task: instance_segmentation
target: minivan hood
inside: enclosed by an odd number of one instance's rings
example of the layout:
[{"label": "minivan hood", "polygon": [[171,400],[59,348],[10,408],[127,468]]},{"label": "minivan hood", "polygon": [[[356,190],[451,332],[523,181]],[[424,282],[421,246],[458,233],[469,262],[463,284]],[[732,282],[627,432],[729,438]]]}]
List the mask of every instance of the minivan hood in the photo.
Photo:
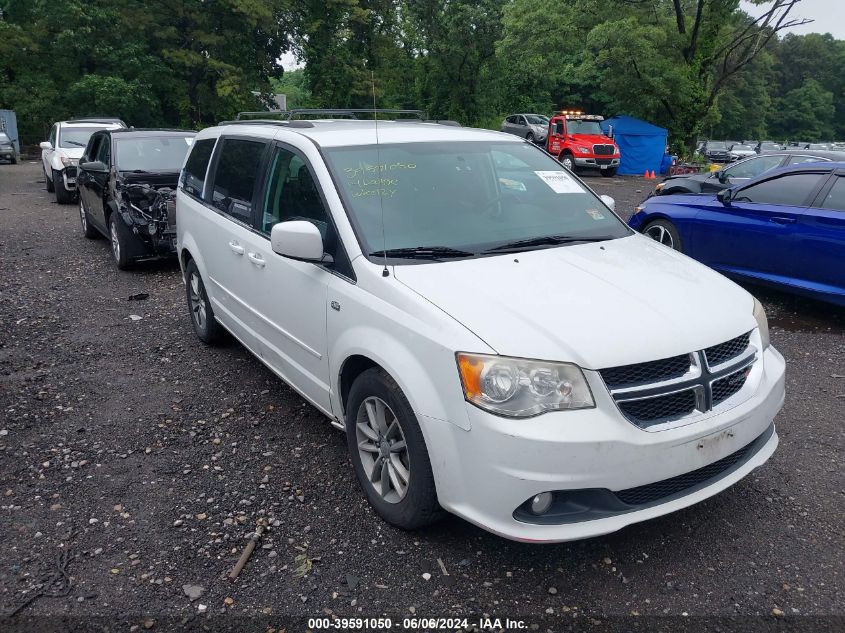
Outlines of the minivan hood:
[{"label": "minivan hood", "polygon": [[62,148],[57,148],[57,152],[61,155],[74,159],[80,159],[84,152],[85,147],[76,147],[70,148],[60,147]]},{"label": "minivan hood", "polygon": [[456,319],[501,355],[574,362],[587,369],[597,369],[669,357],[724,342],[754,328],[753,299],[746,291],[711,269],[644,236],[636,234],[616,240],[559,247],[499,256],[394,267],[395,278]]}]

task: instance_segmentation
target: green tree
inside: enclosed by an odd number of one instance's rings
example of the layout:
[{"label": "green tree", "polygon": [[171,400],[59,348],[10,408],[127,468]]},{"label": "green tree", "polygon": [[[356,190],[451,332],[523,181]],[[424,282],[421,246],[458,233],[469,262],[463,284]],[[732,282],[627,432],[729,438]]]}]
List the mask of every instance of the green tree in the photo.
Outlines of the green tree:
[{"label": "green tree", "polygon": [[778,102],[778,107],[773,122],[773,130],[782,137],[810,141],[829,140],[835,113],[833,93],[826,89],[815,79],[810,78],[805,80],[801,86],[789,91]]}]

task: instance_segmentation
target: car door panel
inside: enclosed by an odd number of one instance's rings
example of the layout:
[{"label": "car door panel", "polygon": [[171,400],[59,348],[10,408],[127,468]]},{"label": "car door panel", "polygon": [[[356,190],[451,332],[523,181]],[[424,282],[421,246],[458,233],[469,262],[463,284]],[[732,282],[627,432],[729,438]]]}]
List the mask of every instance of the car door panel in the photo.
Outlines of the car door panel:
[{"label": "car door panel", "polygon": [[[786,280],[794,274],[794,258],[796,254],[795,227],[804,212],[804,201],[809,202],[815,194],[824,175],[812,174],[787,174],[733,190],[733,198],[725,203],[714,197],[709,197],[698,205],[693,247],[696,257],[708,265],[725,272],[752,277]],[[776,204],[772,202],[782,201],[789,204]]]},{"label": "car door panel", "polygon": [[302,219],[319,224],[325,235],[327,217],[310,171],[302,156],[285,146],[276,145],[268,166],[268,176],[255,230],[245,240],[246,255],[251,269],[245,285],[249,290],[249,304],[256,320],[256,337],[262,358],[271,368],[325,413],[331,414],[331,394],[326,337],[327,292],[332,273],[319,264],[295,260],[279,255],[272,250],[269,236],[273,225],[279,221]]},{"label": "car door panel", "polygon": [[804,210],[795,228],[796,254],[794,263],[796,282],[812,289],[845,297],[845,171],[832,177],[822,190],[813,206]]}]

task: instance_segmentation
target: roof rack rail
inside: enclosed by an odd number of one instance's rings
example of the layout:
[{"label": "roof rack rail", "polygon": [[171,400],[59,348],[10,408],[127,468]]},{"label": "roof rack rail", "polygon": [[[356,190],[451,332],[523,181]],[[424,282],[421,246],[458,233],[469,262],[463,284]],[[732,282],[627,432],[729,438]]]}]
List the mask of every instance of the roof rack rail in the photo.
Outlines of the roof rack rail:
[{"label": "roof rack rail", "polygon": [[[235,120],[240,120],[252,117],[260,117],[264,119],[274,116],[281,116],[287,119],[288,118],[288,111],[284,110],[280,110],[276,111],[243,111],[238,113]],[[274,121],[278,119],[270,119]]]},{"label": "roof rack rail", "polygon": [[81,117],[67,120],[66,122],[77,122],[110,123],[119,123],[125,127],[126,127],[126,123],[122,119],[114,117]]},{"label": "roof rack rail", "polygon": [[236,119],[234,120],[228,120],[220,121],[217,125],[271,125],[295,128],[310,128],[314,127],[313,122],[296,120],[295,121],[272,119],[246,119],[242,120]]},{"label": "roof rack rail", "polygon": [[339,109],[293,109],[287,111],[288,117],[292,119],[298,116],[316,116],[320,115],[335,116],[347,116],[354,119],[358,119],[360,114],[368,114],[372,115],[379,114],[411,115],[420,120],[426,120],[426,115],[423,110],[406,109],[376,108],[343,108]]}]

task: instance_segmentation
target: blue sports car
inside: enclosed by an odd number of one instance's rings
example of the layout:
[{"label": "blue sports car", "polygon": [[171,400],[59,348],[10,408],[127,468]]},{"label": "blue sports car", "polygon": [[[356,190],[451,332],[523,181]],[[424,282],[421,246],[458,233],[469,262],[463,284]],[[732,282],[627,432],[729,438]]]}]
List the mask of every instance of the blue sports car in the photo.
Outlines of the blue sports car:
[{"label": "blue sports car", "polygon": [[729,276],[770,285],[845,306],[845,162],[802,163],[769,171],[757,177],[713,195],[695,194],[655,196],[641,204],[628,222],[632,228]]}]

